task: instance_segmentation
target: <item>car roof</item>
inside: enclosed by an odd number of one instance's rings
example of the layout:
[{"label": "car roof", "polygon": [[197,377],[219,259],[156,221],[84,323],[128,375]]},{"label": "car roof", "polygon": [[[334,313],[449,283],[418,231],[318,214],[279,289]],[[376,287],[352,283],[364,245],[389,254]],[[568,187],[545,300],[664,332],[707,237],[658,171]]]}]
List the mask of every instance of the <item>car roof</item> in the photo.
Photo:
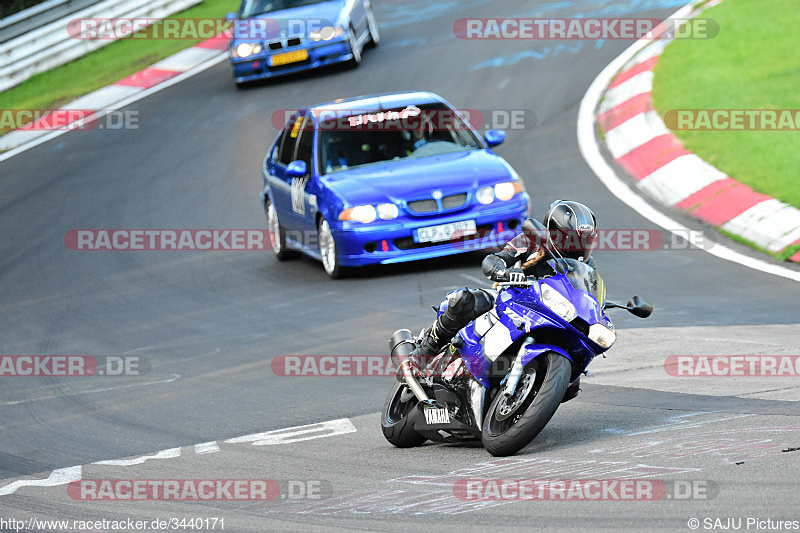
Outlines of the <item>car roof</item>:
[{"label": "car roof", "polygon": [[311,106],[298,110],[302,113],[318,110],[333,111],[341,111],[356,110],[361,113],[385,110],[410,105],[422,105],[436,103],[446,103],[441,97],[433,93],[424,91],[415,91],[411,92],[400,92],[376,94],[336,100]]}]

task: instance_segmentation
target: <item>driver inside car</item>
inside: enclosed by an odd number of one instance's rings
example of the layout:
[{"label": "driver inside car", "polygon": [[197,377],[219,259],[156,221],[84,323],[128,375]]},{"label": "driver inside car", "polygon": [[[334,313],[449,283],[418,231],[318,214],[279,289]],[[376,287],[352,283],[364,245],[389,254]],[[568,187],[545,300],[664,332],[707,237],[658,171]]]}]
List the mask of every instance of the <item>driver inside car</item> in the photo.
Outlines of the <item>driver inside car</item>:
[{"label": "driver inside car", "polygon": [[[597,242],[596,218],[592,210],[580,202],[559,200],[552,203],[545,216],[542,224],[530,218],[523,223],[521,233],[506,244],[501,251],[486,256],[482,263],[482,273],[491,280],[497,282],[525,283],[530,275],[537,278],[547,277],[555,273],[552,267],[542,260],[548,251],[554,258],[572,258],[594,266],[591,254]],[[463,327],[476,318],[492,309],[494,305],[494,291],[466,288],[451,292],[448,296],[448,307],[424,332],[418,342],[418,347],[410,355],[411,359],[422,357],[427,358],[437,355]]]},{"label": "driver inside car", "polygon": [[410,156],[415,151],[429,143],[433,133],[433,125],[429,116],[424,116],[423,122],[417,127],[405,130],[402,131],[402,135],[408,147],[406,150],[406,156]]}]

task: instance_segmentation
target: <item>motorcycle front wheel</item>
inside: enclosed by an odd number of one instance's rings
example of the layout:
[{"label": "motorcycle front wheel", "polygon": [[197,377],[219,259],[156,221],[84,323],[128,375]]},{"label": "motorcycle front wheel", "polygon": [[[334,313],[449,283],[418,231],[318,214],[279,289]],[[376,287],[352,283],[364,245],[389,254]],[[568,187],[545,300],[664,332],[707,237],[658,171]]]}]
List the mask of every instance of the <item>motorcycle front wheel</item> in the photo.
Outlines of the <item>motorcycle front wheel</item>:
[{"label": "motorcycle front wheel", "polygon": [[548,352],[540,355],[526,365],[514,393],[511,397],[506,397],[501,390],[496,395],[483,422],[482,437],[484,448],[494,456],[508,456],[514,454],[532,441],[541,431],[552,417],[564,397],[572,371],[571,363],[566,357],[554,352]]},{"label": "motorcycle front wheel", "polygon": [[408,420],[408,415],[416,406],[418,401],[405,383],[397,382],[388,396],[382,410],[381,425],[384,436],[393,445],[402,448],[410,448],[422,445],[427,439],[414,431]]}]

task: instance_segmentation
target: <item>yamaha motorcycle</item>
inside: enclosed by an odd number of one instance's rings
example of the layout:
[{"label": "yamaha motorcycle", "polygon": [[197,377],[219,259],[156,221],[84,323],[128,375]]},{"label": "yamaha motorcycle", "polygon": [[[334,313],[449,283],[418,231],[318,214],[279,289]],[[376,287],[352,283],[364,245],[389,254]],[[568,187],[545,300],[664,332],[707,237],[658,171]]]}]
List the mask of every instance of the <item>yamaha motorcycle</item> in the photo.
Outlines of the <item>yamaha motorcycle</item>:
[{"label": "yamaha motorcycle", "polygon": [[[527,445],[540,433],[561,403],[577,396],[581,374],[590,374],[586,368],[596,356],[608,350],[616,340],[616,331],[605,310],[622,307],[641,319],[651,315],[653,306],[635,295],[626,306],[605,300],[605,284],[595,268],[581,261],[554,257],[547,261],[556,273],[552,276],[515,283],[496,283],[495,307],[460,330],[443,352],[426,364],[409,357],[419,341],[406,328],[395,332],[390,341],[391,358],[397,366],[397,380],[383,407],[381,424],[385,438],[394,445],[402,448],[419,446],[428,440],[448,443],[481,440],[486,451],[497,457],[512,455]],[[440,315],[447,309],[446,299],[437,309]]]}]

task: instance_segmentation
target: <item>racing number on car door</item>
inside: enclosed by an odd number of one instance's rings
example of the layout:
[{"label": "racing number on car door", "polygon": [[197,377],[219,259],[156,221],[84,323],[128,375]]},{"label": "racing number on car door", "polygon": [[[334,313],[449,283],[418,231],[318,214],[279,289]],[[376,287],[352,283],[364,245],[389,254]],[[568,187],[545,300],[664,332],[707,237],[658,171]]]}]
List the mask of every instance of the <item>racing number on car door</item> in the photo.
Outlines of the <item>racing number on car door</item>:
[{"label": "racing number on car door", "polygon": [[286,168],[294,159],[299,135],[304,118],[301,114],[301,117],[294,116],[287,122],[277,145],[276,158],[272,163],[267,165],[267,178],[269,182],[271,195],[282,224],[286,230],[298,230],[297,216],[293,210],[291,189],[292,179],[286,172]]},{"label": "racing number on car door", "polygon": [[305,187],[308,181],[308,177],[301,178],[294,178],[291,185],[292,208],[294,212],[302,216],[304,216],[306,212],[304,199]]},{"label": "racing number on car door", "polygon": [[292,209],[297,216],[298,229],[303,230],[304,240],[315,231],[314,217],[315,213],[313,207],[309,202],[309,195],[308,186],[314,174],[314,164],[312,156],[315,132],[314,123],[312,117],[307,115],[300,132],[294,157],[294,161],[303,161],[306,165],[308,171],[306,176],[293,178],[291,185]]}]

